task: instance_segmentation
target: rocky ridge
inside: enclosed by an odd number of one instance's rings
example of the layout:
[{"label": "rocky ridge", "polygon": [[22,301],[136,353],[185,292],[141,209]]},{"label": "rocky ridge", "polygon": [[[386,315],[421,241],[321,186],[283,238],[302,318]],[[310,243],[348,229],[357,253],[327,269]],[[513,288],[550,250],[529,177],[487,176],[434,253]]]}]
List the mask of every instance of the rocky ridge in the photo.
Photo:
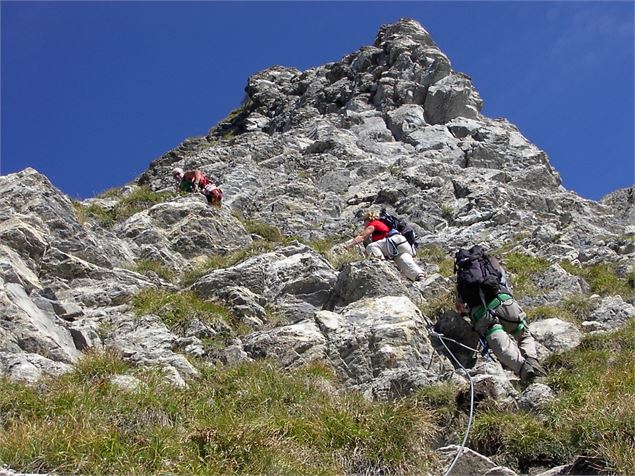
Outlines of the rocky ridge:
[{"label": "rocky ridge", "polygon": [[[284,368],[294,368],[312,360],[325,360],[337,371],[342,387],[362,392],[369,398],[399,398],[432,383],[466,381],[427,329],[432,321],[437,331],[476,345],[470,326],[446,308],[432,306],[452,288],[452,278],[428,252],[439,249],[447,261],[456,248],[481,243],[504,254],[521,253],[545,264],[530,279],[519,300],[526,308],[562,305],[569,297],[593,294],[589,278],[574,272],[572,267],[609,264],[623,280],[631,273],[634,256],[633,189],[618,191],[599,202],[586,200],[563,187],[545,152],[533,145],[509,121],[481,116],[482,100],[467,75],[453,71],[449,60],[417,22],[406,19],[381,28],[373,45],[364,47],[338,61],[304,71],[276,66],[249,77],[244,103],[204,137],[191,138],[156,160],[115,198],[100,197],[76,205],[34,169],[0,177],[0,373],[12,379],[36,383],[42,376],[66,373],[86,349],[113,348],[137,366],[159,366],[174,385],[183,386],[198,373],[190,358],[229,365],[261,358],[271,358]],[[194,323],[177,333],[155,315],[136,316],[130,300],[144,288],[175,292],[182,287],[151,272],[140,272],[133,263],[149,259],[177,273],[195,268],[210,256],[224,256],[251,249],[241,261],[202,273],[186,289],[225,305],[248,331],[232,337],[221,350],[209,351],[202,338],[227,333],[227,323]],[[334,267],[337,245],[326,253],[317,251],[316,242],[332,245],[356,233],[362,213],[370,207],[384,207],[409,220],[422,240],[418,259],[427,274],[424,282],[410,283],[388,262],[356,261]],[[583,334],[617,329],[634,317],[633,294],[618,290],[593,297],[579,327],[554,315],[543,315],[530,325],[540,344],[540,358],[578,346]],[[80,215],[91,206],[110,211],[142,186],[159,193],[172,190],[171,168],[200,169],[220,183],[227,199],[221,209],[208,208],[201,196],[173,196],[107,226]],[[496,400],[522,406],[553,397],[550,389],[534,385],[525,390],[496,362],[475,361],[473,353],[454,348],[462,363],[470,365],[478,388],[487,388]],[[255,222],[277,227],[286,238],[265,250],[257,247],[268,239],[248,227]],[[491,471],[496,465],[490,461],[480,474],[514,474]]]}]

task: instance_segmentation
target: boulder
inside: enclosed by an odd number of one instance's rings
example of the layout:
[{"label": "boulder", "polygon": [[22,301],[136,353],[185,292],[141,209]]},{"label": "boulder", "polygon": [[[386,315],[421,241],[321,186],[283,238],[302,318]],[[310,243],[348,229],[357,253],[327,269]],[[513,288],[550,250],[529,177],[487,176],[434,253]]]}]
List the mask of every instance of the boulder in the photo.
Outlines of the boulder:
[{"label": "boulder", "polygon": [[[199,280],[190,288],[204,297],[217,298],[223,295],[227,296],[227,290],[239,283],[250,292],[249,302],[257,302],[259,306],[269,305],[274,310],[291,321],[297,321],[311,317],[327,302],[336,279],[336,272],[321,255],[304,245],[291,245],[271,252],[252,257],[232,267],[214,271]],[[252,309],[258,309],[252,305]]]}]

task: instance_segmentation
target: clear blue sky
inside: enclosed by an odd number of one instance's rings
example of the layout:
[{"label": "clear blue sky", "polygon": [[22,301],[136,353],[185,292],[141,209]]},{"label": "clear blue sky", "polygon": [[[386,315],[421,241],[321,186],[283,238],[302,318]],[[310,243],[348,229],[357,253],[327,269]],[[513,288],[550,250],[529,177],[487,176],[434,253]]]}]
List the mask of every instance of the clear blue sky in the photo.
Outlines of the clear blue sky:
[{"label": "clear blue sky", "polygon": [[340,59],[363,45],[372,44],[380,25],[408,16],[419,21],[449,57],[455,70],[469,74],[485,102],[484,115],[509,118],[529,140],[545,150],[562,176],[566,187],[594,200],[615,189],[634,184],[634,10],[632,2],[144,2],[1,2],[1,174],[6,174],[31,166],[46,174],[57,187],[74,198],[85,198],[132,180],[155,159],[190,136],[205,135],[208,129],[241,103],[248,75],[276,64],[304,69]]}]

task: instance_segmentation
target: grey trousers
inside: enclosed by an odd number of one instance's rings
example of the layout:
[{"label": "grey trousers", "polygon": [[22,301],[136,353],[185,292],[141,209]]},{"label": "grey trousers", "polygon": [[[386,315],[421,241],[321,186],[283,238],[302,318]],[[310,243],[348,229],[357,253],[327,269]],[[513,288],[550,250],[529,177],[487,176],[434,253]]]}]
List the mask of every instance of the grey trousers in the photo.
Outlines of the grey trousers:
[{"label": "grey trousers", "polygon": [[485,338],[490,348],[501,363],[519,375],[526,358],[532,358],[537,359],[537,355],[535,341],[529,330],[526,320],[526,314],[513,298],[505,301],[482,317],[474,325],[476,331]]},{"label": "grey trousers", "polygon": [[[400,235],[376,241],[370,244],[366,248],[366,255],[381,258],[392,259],[402,274],[412,281],[416,280],[416,277],[424,273],[414,260],[413,255],[412,247],[404,237]],[[388,247],[389,246],[388,239],[396,246],[397,255],[390,253]]]}]

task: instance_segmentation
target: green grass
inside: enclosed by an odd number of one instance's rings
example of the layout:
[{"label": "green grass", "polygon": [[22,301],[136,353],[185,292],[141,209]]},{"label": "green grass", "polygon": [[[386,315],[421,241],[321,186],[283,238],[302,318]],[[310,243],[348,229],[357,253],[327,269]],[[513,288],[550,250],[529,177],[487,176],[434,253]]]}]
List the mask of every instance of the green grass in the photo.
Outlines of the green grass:
[{"label": "green grass", "polygon": [[251,233],[255,233],[266,239],[254,242],[247,247],[230,254],[208,256],[203,263],[185,272],[181,276],[179,282],[181,286],[188,287],[207,274],[215,270],[231,267],[253,256],[273,251],[294,241],[302,243],[320,253],[334,268],[339,269],[345,264],[364,259],[356,250],[347,250],[343,253],[335,254],[330,251],[335,244],[342,242],[336,239],[330,238],[319,240],[307,241],[295,236],[284,237],[277,228],[255,222],[244,222],[246,229]]},{"label": "green grass", "polygon": [[106,190],[98,194],[97,197],[100,198],[106,199],[111,198],[121,198],[123,192],[121,188],[114,187]]},{"label": "green grass", "polygon": [[174,280],[176,275],[174,271],[170,268],[161,263],[160,261],[148,259],[144,259],[135,262],[129,269],[130,269],[141,274],[154,273],[164,280],[170,282]]},{"label": "green grass", "polygon": [[582,267],[576,266],[566,261],[561,263],[561,266],[569,273],[582,278],[589,284],[592,292],[604,296],[620,295],[623,299],[628,300],[633,299],[635,295],[633,288],[632,276],[630,278],[622,278],[617,275],[612,265],[605,263]]},{"label": "green grass", "polygon": [[488,411],[477,413],[469,446],[488,455],[495,455],[506,464],[524,470],[534,464],[547,463],[553,465],[569,463],[576,454],[599,458],[605,462],[612,474],[635,474],[635,461],[632,456],[632,439],[635,432],[635,374],[633,370],[633,358],[635,354],[635,321],[631,321],[624,328],[611,334],[586,336],[579,348],[560,354],[553,354],[545,364],[549,372],[547,383],[558,392],[557,399],[538,417],[520,412]]},{"label": "green grass", "polygon": [[173,195],[169,192],[155,192],[146,186],[137,188],[127,196],[122,197],[116,205],[110,209],[106,209],[96,204],[84,205],[78,202],[73,203],[78,220],[81,224],[88,220],[93,221],[105,227],[110,227],[117,223],[122,221],[133,215],[158,203],[164,202]]},{"label": "green grass", "polygon": [[[335,394],[324,384],[333,378],[321,363],[283,374],[266,362],[228,368],[208,366],[201,368],[201,376],[182,389],[167,386],[156,372],[138,372],[135,376],[144,383],[135,391],[125,391],[109,383],[107,379],[79,378],[73,374],[50,380],[35,388],[0,379],[0,412],[3,418],[3,430],[0,434],[0,461],[17,471],[68,474],[323,474],[421,474],[434,472],[436,461],[431,446],[436,430],[432,413],[411,399],[393,403],[368,401],[354,393]],[[96,354],[84,359],[100,359]]]},{"label": "green grass", "polygon": [[538,294],[539,290],[532,281],[532,277],[547,270],[550,264],[547,259],[531,256],[526,254],[514,252],[505,255],[502,265],[505,269],[511,273],[510,280],[513,287],[513,292],[515,297],[520,298],[524,296],[534,296]]},{"label": "green grass", "polygon": [[440,293],[427,299],[427,302],[419,307],[423,315],[433,320],[435,320],[442,314],[448,311],[453,311],[455,308],[455,303],[456,295],[452,290],[444,293]]},{"label": "green grass", "polygon": [[326,238],[307,241],[299,239],[299,241],[305,244],[322,255],[335,269],[341,270],[344,265],[354,262],[360,261],[364,258],[357,249],[345,249],[339,246],[334,253],[333,248],[347,241],[347,237],[341,236],[331,236]]},{"label": "green grass", "polygon": [[254,220],[247,220],[243,221],[243,225],[248,232],[252,234],[256,234],[260,236],[265,240],[271,242],[283,242],[285,239],[284,235],[281,230],[277,227],[273,225],[268,224]]},{"label": "green grass", "polygon": [[253,242],[245,248],[229,254],[217,255],[208,256],[204,262],[185,272],[181,275],[179,281],[181,286],[187,287],[194,283],[199,279],[212,271],[233,266],[247,259],[252,256],[273,251],[273,250],[290,242],[292,238],[286,238],[282,233],[280,229],[274,226],[253,220],[244,220],[240,217],[236,216],[242,223],[248,233],[258,235],[264,239]]},{"label": "green grass", "polygon": [[270,252],[282,245],[280,243],[265,241],[252,242],[248,247],[229,254],[221,255],[209,255],[203,263],[183,273],[180,277],[179,282],[181,286],[188,287],[207,274],[215,270],[233,266],[253,256],[264,253]]},{"label": "green grass", "polygon": [[547,305],[524,309],[530,321],[548,318],[557,318],[579,325],[588,317],[597,304],[589,296],[581,295],[573,295],[568,297],[562,302],[557,305]]},{"label": "green grass", "polygon": [[455,212],[453,207],[447,205],[443,205],[441,206],[442,218],[443,218],[450,222],[452,221]]},{"label": "green grass", "polygon": [[177,292],[152,289],[148,288],[141,291],[132,297],[132,303],[134,311],[137,316],[152,314],[159,316],[166,326],[177,333],[186,327],[193,319],[197,319],[213,327],[220,324],[231,325],[234,321],[232,314],[227,308],[215,302],[202,299],[192,292],[186,291]]},{"label": "green grass", "polygon": [[[447,434],[463,434],[466,422],[465,414],[456,408],[457,386],[442,384],[422,389],[409,398],[391,402],[370,402],[357,393],[332,391],[338,383],[331,366],[321,361],[287,373],[264,361],[231,367],[200,365],[200,376],[188,382],[188,388],[168,387],[158,370],[134,370],[113,352],[85,354],[74,371],[61,377],[46,379],[36,386],[12,383],[0,377],[0,462],[18,471],[71,474],[441,474],[432,449]],[[477,410],[468,446],[521,473],[533,466],[554,466],[571,462],[577,454],[604,460],[608,474],[635,474],[632,440],[635,430],[635,374],[632,367],[635,350],[635,321],[620,330],[610,334],[586,336],[579,348],[549,357],[545,363],[548,373],[547,382],[557,393],[557,398],[538,417],[518,410],[481,405]],[[109,376],[132,373],[143,384],[131,392],[110,384]]]},{"label": "green grass", "polygon": [[454,274],[454,258],[440,246],[435,244],[430,244],[428,245],[420,246],[417,250],[417,258],[424,262],[430,262],[436,264],[439,268],[439,273],[445,277],[452,277]]}]

